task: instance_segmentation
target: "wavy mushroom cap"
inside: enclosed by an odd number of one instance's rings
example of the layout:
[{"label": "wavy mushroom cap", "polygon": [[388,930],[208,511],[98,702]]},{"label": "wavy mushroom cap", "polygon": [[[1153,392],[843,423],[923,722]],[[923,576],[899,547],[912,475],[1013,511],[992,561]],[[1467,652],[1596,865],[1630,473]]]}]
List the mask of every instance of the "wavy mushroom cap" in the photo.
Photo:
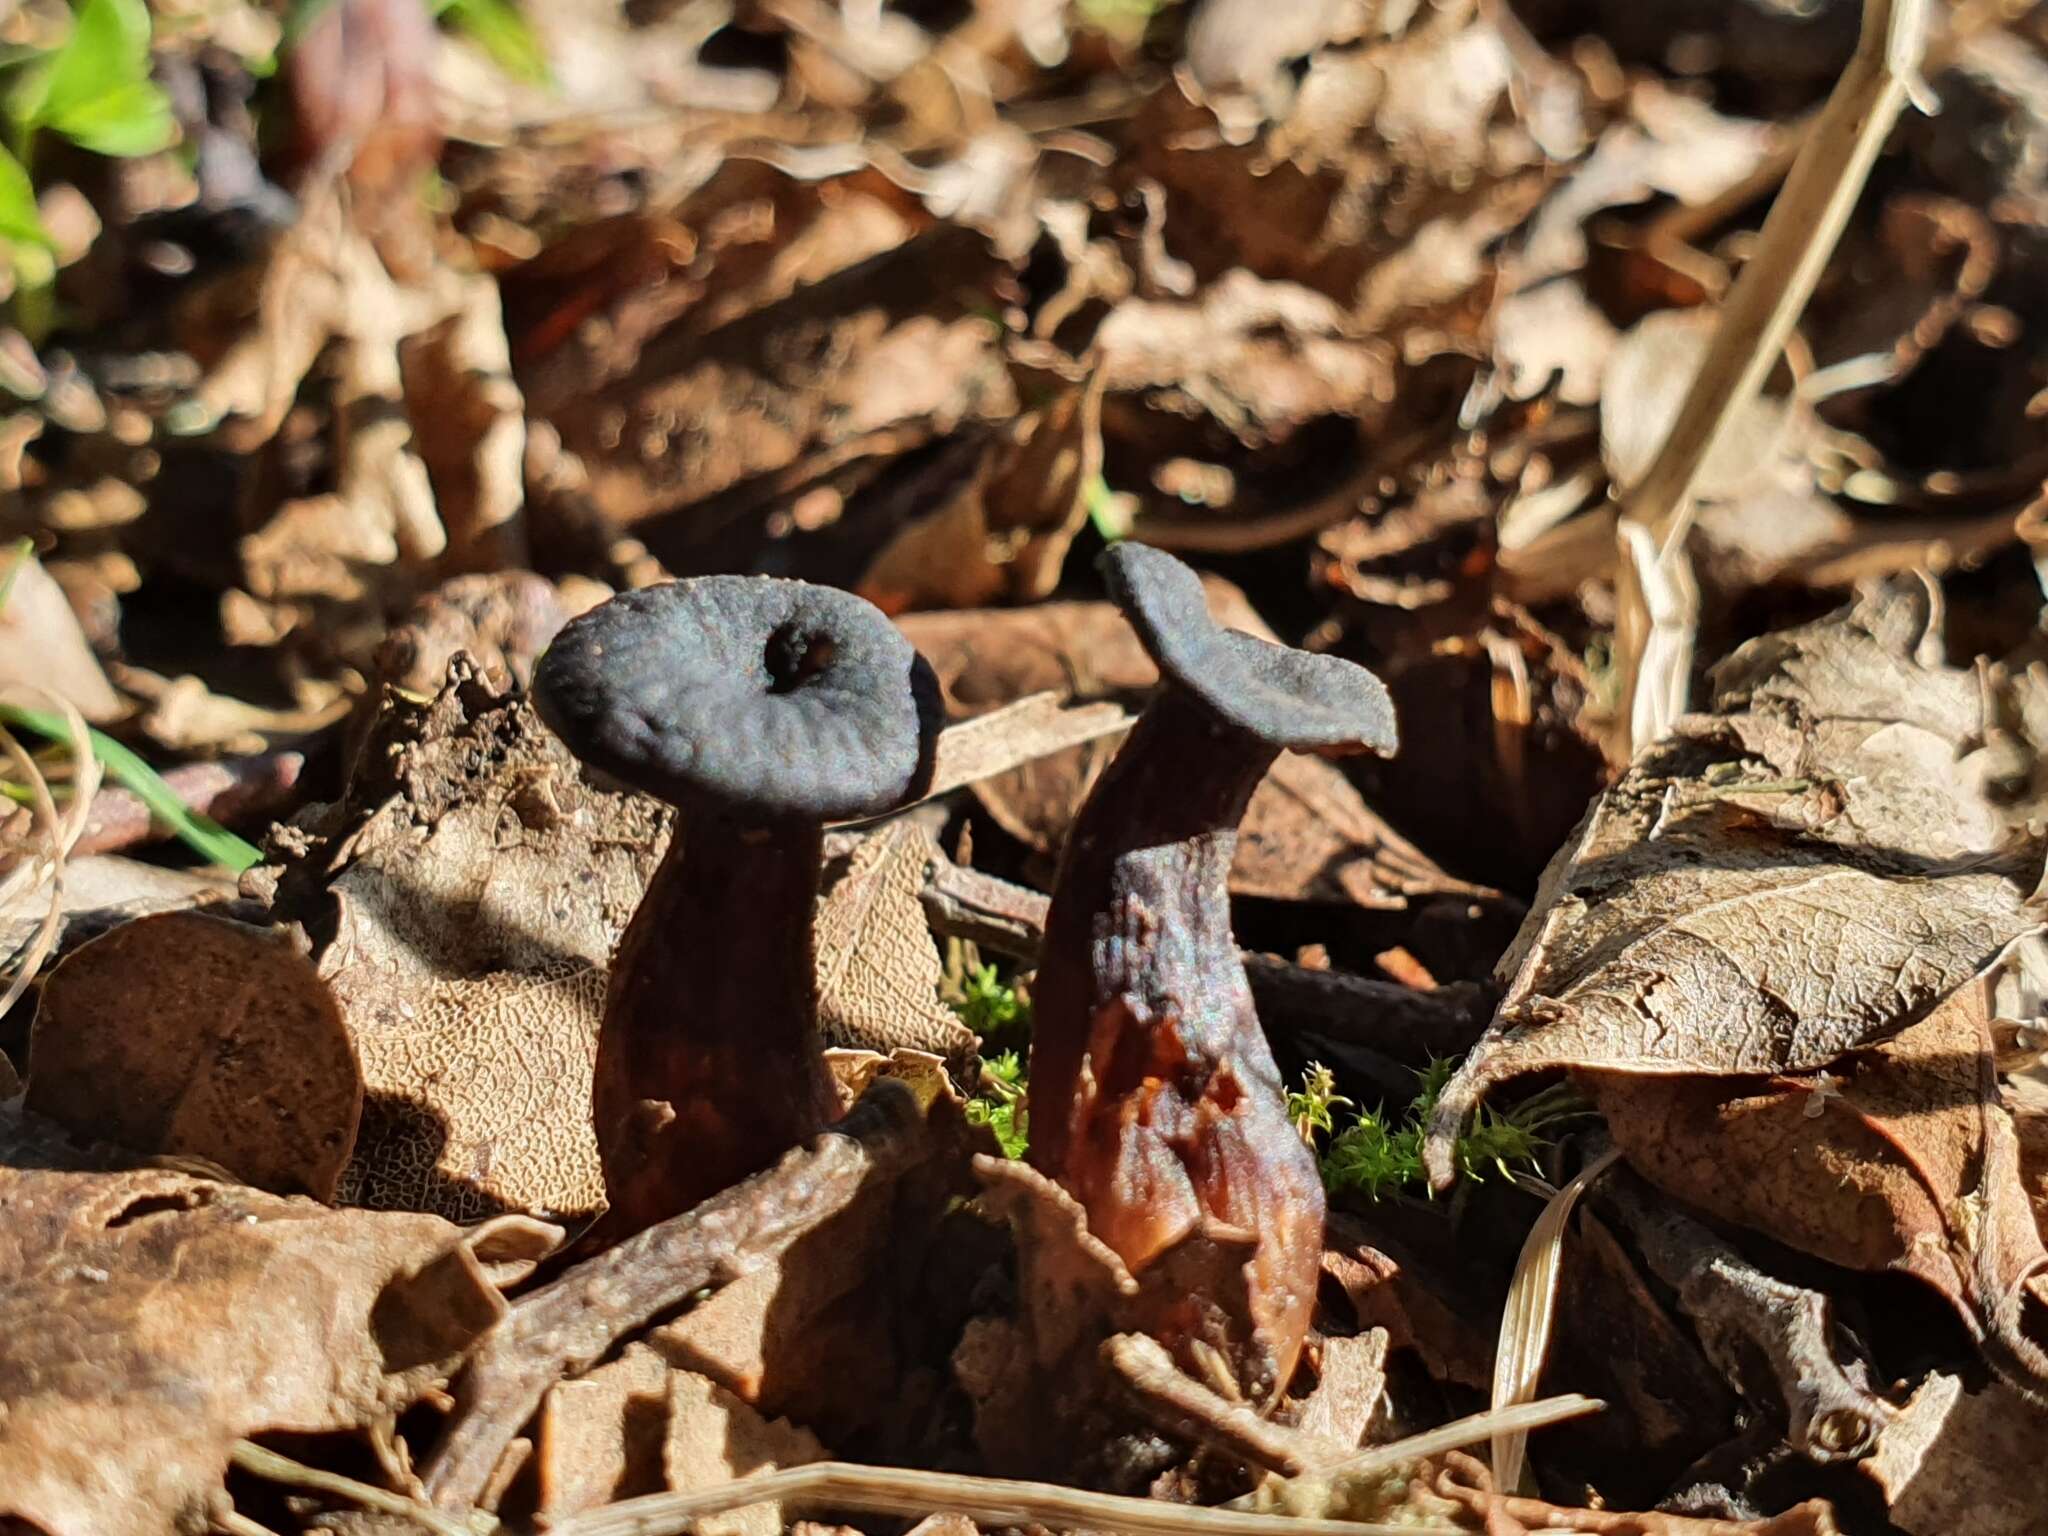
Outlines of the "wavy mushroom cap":
[{"label": "wavy mushroom cap", "polygon": [[564,627],[536,666],[532,690],[539,714],[580,759],[672,804],[714,803],[743,819],[832,821],[879,814],[916,797],[928,782],[942,710],[937,681],[925,659],[877,608],[851,593],[792,580],[722,576],[685,580],[619,595]]},{"label": "wavy mushroom cap", "polygon": [[1367,751],[1390,757],[1399,746],[1393,703],[1383,683],[1366,668],[1337,657],[1307,653],[1218,626],[1210,616],[1201,580],[1189,566],[1162,550],[1124,541],[1104,552],[1099,565],[1112,595],[1164,676],[1189,693],[1223,721],[1277,748],[1334,755]]}]

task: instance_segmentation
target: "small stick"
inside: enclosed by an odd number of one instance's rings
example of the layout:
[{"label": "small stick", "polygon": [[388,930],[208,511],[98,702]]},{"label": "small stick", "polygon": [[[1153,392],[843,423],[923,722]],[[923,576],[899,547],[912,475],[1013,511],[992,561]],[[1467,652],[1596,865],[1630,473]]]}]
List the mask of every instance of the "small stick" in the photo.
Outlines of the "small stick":
[{"label": "small stick", "polygon": [[[763,1503],[794,1503],[818,1509],[857,1511],[921,1519],[934,1514],[959,1514],[985,1527],[1042,1525],[1054,1529],[1131,1533],[1135,1536],[1415,1536],[1417,1526],[1300,1517],[1251,1511],[1240,1506],[1212,1507],[1090,1492],[1060,1485],[827,1461],[754,1475],[702,1492],[657,1494],[624,1501],[555,1523],[549,1536],[677,1536],[705,1516]],[[1477,1414],[1414,1437],[1347,1458],[1331,1470],[1376,1472],[1485,1439],[1502,1422],[1538,1427],[1599,1410],[1604,1404],[1582,1396],[1563,1396],[1501,1414]]]},{"label": "small stick", "polygon": [[[290,798],[305,762],[303,752],[281,751],[183,765],[163,771],[163,782],[190,808],[222,823],[280,809]],[[172,830],[155,819],[142,799],[123,787],[109,786],[92,797],[81,838],[73,851],[78,855],[106,853],[173,836]]]},{"label": "small stick", "polygon": [[913,1158],[924,1117],[911,1089],[883,1078],[838,1126],[775,1165],[689,1210],[635,1235],[570,1269],[552,1282],[519,1299],[483,1338],[452,1385],[457,1410],[422,1473],[427,1498],[443,1511],[475,1505],[507,1447],[554,1383],[588,1369],[631,1333],[705,1289],[722,1286],[775,1260],[801,1238],[844,1209],[865,1189],[900,1172]]},{"label": "small stick", "polygon": [[1206,1445],[1236,1459],[1287,1476],[1301,1475],[1321,1460],[1331,1459],[1322,1445],[1304,1433],[1266,1420],[1245,1402],[1228,1400],[1181,1371],[1163,1345],[1148,1335],[1127,1333],[1114,1336],[1104,1343],[1101,1356],[1120,1379],[1141,1413],[1162,1431],[1177,1438]]},{"label": "small stick", "polygon": [[[1616,724],[1624,756],[1663,735],[1684,706],[1697,604],[1683,542],[1691,522],[1691,494],[1700,470],[1737,415],[1755,399],[1835,249],[1880,148],[1910,97],[1916,97],[1927,26],[1928,0],[1865,0],[1859,45],[1803,142],[1760,233],[1755,251],[1727,293],[1710,347],[1655,460],[1624,501],[1620,524],[1617,645],[1622,671],[1624,708]],[[1653,599],[1665,609],[1652,619]],[[1655,633],[1658,655],[1648,657]]]},{"label": "small stick", "polygon": [[406,1496],[321,1469],[310,1467],[246,1439],[235,1442],[230,1459],[233,1466],[273,1482],[310,1489],[344,1499],[366,1509],[405,1518],[439,1536],[478,1536],[473,1527]]}]

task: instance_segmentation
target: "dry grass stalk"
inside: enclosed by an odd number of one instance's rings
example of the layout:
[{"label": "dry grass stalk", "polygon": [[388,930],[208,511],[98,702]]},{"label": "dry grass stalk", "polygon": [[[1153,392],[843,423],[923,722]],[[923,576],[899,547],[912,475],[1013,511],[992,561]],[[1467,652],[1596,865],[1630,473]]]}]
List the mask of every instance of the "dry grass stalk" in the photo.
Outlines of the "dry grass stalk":
[{"label": "dry grass stalk", "polygon": [[[749,1476],[718,1488],[690,1494],[657,1494],[624,1501],[555,1524],[550,1536],[676,1536],[702,1517],[765,1502],[920,1518],[935,1514],[957,1514],[986,1527],[1040,1525],[1056,1529],[1115,1531],[1141,1536],[1415,1536],[1417,1525],[1305,1518],[1226,1507],[1204,1507],[1091,1492],[1055,1484],[833,1462],[823,1462]],[[1501,1415],[1482,1414],[1346,1460],[1336,1470],[1360,1469],[1369,1474],[1484,1439],[1501,1421]],[[1563,1397],[1511,1411],[1508,1419],[1535,1427],[1595,1410],[1601,1405],[1585,1397]]]},{"label": "dry grass stalk", "polygon": [[236,1467],[272,1482],[308,1489],[349,1501],[363,1509],[404,1519],[440,1536],[477,1536],[471,1525],[429,1507],[415,1499],[334,1473],[305,1465],[245,1439],[235,1445],[231,1460]]},{"label": "dry grass stalk", "polygon": [[[1552,1196],[1521,1248],[1505,1307],[1496,1354],[1491,1406],[1497,1412],[1531,1402],[1548,1349],[1559,1284],[1564,1235],[1570,1215],[1586,1189],[1618,1159],[1619,1151],[1609,1148]],[[1514,1494],[1520,1481],[1529,1430],[1522,1428],[1495,1431],[1491,1446],[1495,1486],[1504,1494]]]},{"label": "dry grass stalk", "polygon": [[32,694],[41,705],[55,710],[65,718],[74,765],[69,804],[61,814],[41,768],[11,732],[0,726],[0,747],[28,795],[38,835],[37,843],[19,856],[0,878],[0,917],[35,899],[46,885],[49,890],[47,910],[32,939],[13,963],[0,998],[0,1015],[4,1015],[24,993],[55,946],[63,912],[63,875],[65,863],[87,827],[103,770],[92,749],[89,728],[77,708],[67,700],[40,689],[24,686],[7,691]]},{"label": "dry grass stalk", "polygon": [[1711,347],[1654,462],[1624,500],[1619,529],[1617,656],[1621,667],[1623,706],[1615,723],[1621,759],[1662,736],[1685,707],[1698,605],[1684,543],[1691,519],[1691,492],[1699,471],[1731,422],[1756,398],[1834,250],[1881,146],[1908,100],[1930,106],[1919,79],[1929,15],[1927,0],[1866,0],[1858,47],[1804,141],[1761,231],[1754,253],[1728,292]]}]

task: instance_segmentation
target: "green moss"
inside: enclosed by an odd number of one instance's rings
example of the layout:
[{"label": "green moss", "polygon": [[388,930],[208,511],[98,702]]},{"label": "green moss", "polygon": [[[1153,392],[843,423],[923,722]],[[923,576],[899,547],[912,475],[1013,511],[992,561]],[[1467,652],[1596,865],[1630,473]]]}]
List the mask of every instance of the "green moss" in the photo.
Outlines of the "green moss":
[{"label": "green moss", "polygon": [[[1357,1111],[1341,1129],[1336,1128],[1336,1110],[1356,1106],[1336,1092],[1334,1073],[1315,1062],[1304,1073],[1302,1088],[1289,1097],[1290,1113],[1307,1141],[1317,1148],[1324,1184],[1332,1195],[1360,1195],[1373,1200],[1397,1195],[1430,1193],[1421,1157],[1425,1129],[1457,1063],[1439,1058],[1420,1072],[1417,1095],[1398,1121],[1382,1107]],[[1539,1154],[1550,1145],[1550,1132],[1591,1112],[1568,1085],[1561,1084],[1530,1097],[1502,1113],[1483,1104],[1453,1144],[1454,1164],[1460,1179],[1479,1180],[1494,1172],[1510,1180],[1518,1169],[1535,1170]]]}]

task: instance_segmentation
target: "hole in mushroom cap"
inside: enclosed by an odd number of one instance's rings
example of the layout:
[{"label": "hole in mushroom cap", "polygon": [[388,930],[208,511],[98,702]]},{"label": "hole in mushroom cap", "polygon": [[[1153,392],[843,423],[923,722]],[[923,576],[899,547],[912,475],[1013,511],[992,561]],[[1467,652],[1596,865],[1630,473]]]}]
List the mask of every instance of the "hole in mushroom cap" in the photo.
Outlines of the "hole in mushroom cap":
[{"label": "hole in mushroom cap", "polygon": [[795,624],[786,624],[771,632],[764,650],[764,662],[770,678],[770,692],[774,694],[790,694],[829,668],[837,648],[837,642],[830,636],[807,631]]}]

